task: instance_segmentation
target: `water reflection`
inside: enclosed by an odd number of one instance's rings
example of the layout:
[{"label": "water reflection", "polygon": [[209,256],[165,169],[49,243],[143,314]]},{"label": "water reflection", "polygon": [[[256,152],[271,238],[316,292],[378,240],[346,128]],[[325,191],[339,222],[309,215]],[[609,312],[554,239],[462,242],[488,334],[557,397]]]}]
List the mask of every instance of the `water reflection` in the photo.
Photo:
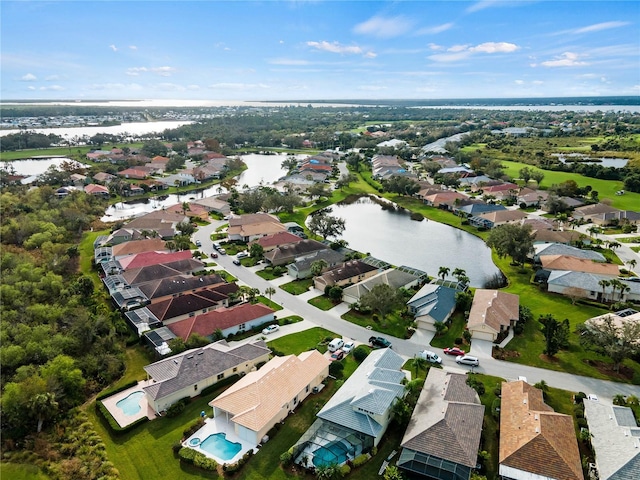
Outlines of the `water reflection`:
[{"label": "water reflection", "polygon": [[373,256],[398,266],[405,265],[425,271],[431,276],[437,276],[439,267],[445,266],[451,269],[460,268],[465,270],[472,286],[481,287],[499,271],[492,261],[491,252],[483,240],[464,231],[438,222],[424,220],[420,222],[412,220],[406,211],[385,210],[367,197],[362,197],[354,203],[334,205],[332,214],[345,219],[346,227],[341,238],[347,241],[350,247],[361,252],[367,252]]}]

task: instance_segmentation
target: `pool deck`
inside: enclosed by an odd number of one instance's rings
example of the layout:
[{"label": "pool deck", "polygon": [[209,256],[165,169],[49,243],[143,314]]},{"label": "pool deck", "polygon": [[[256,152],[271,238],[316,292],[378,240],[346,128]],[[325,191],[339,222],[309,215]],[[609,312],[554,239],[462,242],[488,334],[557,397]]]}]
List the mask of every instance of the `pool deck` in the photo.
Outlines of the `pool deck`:
[{"label": "pool deck", "polygon": [[[228,464],[235,464],[247,451],[252,450],[256,453],[258,451],[255,445],[239,438],[235,433],[233,425],[224,418],[220,417],[210,418],[205,419],[205,425],[183,442],[183,446],[193,449],[213,459],[221,465]],[[201,449],[199,445],[194,446],[189,443],[192,438],[199,438],[201,442],[211,435],[217,433],[224,433],[228,441],[241,444],[241,449],[235,456],[230,459],[226,460],[219,458],[212,454]]]},{"label": "pool deck", "polygon": [[121,408],[117,407],[116,403],[125,398],[132,393],[139,391],[143,391],[142,389],[150,383],[149,381],[140,381],[137,385],[117,393],[102,400],[102,402],[107,409],[118,423],[120,427],[125,427],[145,416],[151,420],[156,419],[156,414],[148,403],[146,397],[147,396],[142,396],[139,403],[141,408],[139,412],[134,415],[125,415]]}]

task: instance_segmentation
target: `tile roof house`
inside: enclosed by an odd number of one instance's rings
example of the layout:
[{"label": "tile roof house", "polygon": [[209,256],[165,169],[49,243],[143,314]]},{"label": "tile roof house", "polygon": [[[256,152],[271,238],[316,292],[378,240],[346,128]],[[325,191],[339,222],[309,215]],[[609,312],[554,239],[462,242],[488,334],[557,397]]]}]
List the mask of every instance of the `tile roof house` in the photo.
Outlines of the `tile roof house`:
[{"label": "tile roof house", "polygon": [[109,198],[110,194],[109,189],[103,185],[93,184],[89,184],[84,187],[85,193],[99,197],[104,198]]},{"label": "tile roof house", "polygon": [[142,284],[139,288],[152,303],[156,303],[174,296],[182,294],[187,292],[194,293],[198,291],[207,289],[213,286],[226,283],[220,275],[215,274],[192,276],[194,275],[179,275],[157,279]]},{"label": "tile roof house", "polygon": [[540,257],[544,255],[563,255],[586,259],[599,262],[605,262],[606,258],[601,253],[590,250],[585,250],[575,247],[563,244],[555,243],[549,244],[534,244],[534,251],[533,261],[536,263],[540,263]]},{"label": "tile roof house", "polygon": [[[143,336],[144,332],[162,327],[162,322],[146,309],[140,308],[125,312],[125,320],[139,336]],[[175,338],[174,334],[171,338]]]},{"label": "tile roof house", "polygon": [[118,176],[128,179],[145,179],[153,173],[154,169],[149,168],[144,166],[140,166],[136,167],[133,167],[117,172]]},{"label": "tile roof house", "polygon": [[485,340],[495,341],[501,333],[509,329],[519,318],[519,296],[497,290],[481,289],[477,289],[475,293],[469,315],[467,326],[473,338],[477,338]]},{"label": "tile roof house", "polygon": [[271,352],[262,340],[231,347],[226,341],[222,340],[200,348],[192,349],[177,355],[169,357],[144,367],[151,384],[143,388],[148,402],[155,412],[161,413],[178,400],[187,397],[195,397],[205,388],[215,384],[221,380],[236,375],[247,374],[256,369],[257,365],[268,360]]},{"label": "tile roof house", "polygon": [[112,255],[117,260],[122,257],[139,253],[154,251],[168,251],[166,248],[166,242],[159,238],[146,238],[148,239],[140,238],[142,239],[124,242],[112,247]]},{"label": "tile roof house", "polygon": [[194,332],[205,337],[212,337],[219,329],[224,337],[232,334],[248,331],[254,328],[275,320],[274,310],[260,303],[253,304],[249,303],[244,303],[228,308],[219,308],[211,311],[178,321],[174,322],[169,325],[170,330],[177,336],[186,341]]},{"label": "tile roof house", "polygon": [[548,480],[583,480],[582,466],[572,416],[557,413],[543,401],[542,391],[523,381],[502,383],[500,426],[499,474],[504,477],[515,480],[543,479]]},{"label": "tile roof house", "polygon": [[131,269],[139,268],[159,264],[165,264],[173,262],[192,258],[192,253],[189,249],[184,251],[172,252],[166,251],[154,252],[143,252],[123,257],[118,260],[121,266],[124,271]]},{"label": "tile roof house", "polygon": [[371,291],[376,285],[383,284],[388,285],[394,289],[405,288],[411,288],[427,280],[427,273],[410,267],[401,266],[397,268],[388,268],[389,264],[378,264],[374,261],[371,261],[371,257],[367,257],[361,261],[377,268],[373,275],[363,279],[352,285],[346,286],[343,291],[343,301],[350,303],[358,302],[362,296]]},{"label": "tile roof house", "polygon": [[598,274],[616,276],[620,274],[620,270],[618,265],[593,261],[589,259],[579,258],[566,255],[540,255],[539,258],[543,269],[548,270],[559,270],[574,271]]},{"label": "tile roof house", "polygon": [[409,312],[413,314],[418,328],[421,329],[436,332],[434,324],[438,322],[446,323],[455,310],[456,304],[456,293],[460,290],[440,285],[432,283],[424,285],[416,294],[415,293],[407,303]]},{"label": "tile roof house", "polygon": [[455,212],[460,212],[469,217],[477,216],[484,213],[501,210],[506,210],[505,206],[498,204],[489,204],[482,202],[476,202],[478,201],[459,206],[454,209]]},{"label": "tile roof house", "polygon": [[[546,282],[548,291],[554,293],[569,294],[602,302],[603,288],[599,282],[603,280],[608,281],[616,277],[614,276],[570,271],[563,271],[560,270],[551,272]],[[630,300],[640,301],[640,283],[636,282],[626,282],[623,280],[618,280],[625,285],[625,290],[622,292],[618,289],[614,291],[612,286],[605,286],[604,294],[607,301],[625,301]]]},{"label": "tile roof house", "polygon": [[433,193],[429,195],[422,196],[424,202],[428,205],[440,208],[451,209],[457,203],[470,197],[455,191],[440,191],[442,192]]},{"label": "tile roof house", "polygon": [[372,265],[366,263],[360,260],[352,260],[342,263],[326,271],[321,275],[314,278],[314,287],[322,292],[328,286],[341,286],[358,283],[375,275],[379,272],[378,268]]},{"label": "tile roof house", "polygon": [[209,211],[204,206],[197,204],[193,202],[189,202],[189,208],[183,213],[183,205],[179,204],[173,205],[167,208],[166,207],[166,211],[172,213],[182,213],[187,216],[190,218],[196,217],[203,221],[208,222],[209,220]]},{"label": "tile roof house", "polygon": [[283,265],[295,261],[298,257],[306,256],[314,252],[328,249],[328,247],[324,244],[315,240],[307,239],[303,239],[302,241],[295,243],[279,246],[264,254],[265,260],[274,266]]},{"label": "tile roof house", "polygon": [[577,208],[573,211],[572,216],[577,219],[583,220],[587,222],[591,221],[591,216],[596,216],[600,214],[613,212],[620,211],[619,209],[603,203],[596,203],[598,204],[587,205]]},{"label": "tile roof house", "polygon": [[476,467],[482,431],[483,420],[485,407],[481,404],[477,392],[466,384],[467,375],[447,372],[441,369],[431,368],[401,443],[401,451],[397,466],[413,478],[453,480],[469,480],[472,470]]},{"label": "tile roof house", "polygon": [[591,435],[591,444],[595,454],[595,463],[599,480],[637,480],[640,469],[640,429],[637,425],[633,412],[629,407],[607,405],[596,401],[585,399],[584,404],[585,409],[584,414],[587,421]]},{"label": "tile roof house", "polygon": [[267,433],[275,424],[284,420],[328,375],[329,360],[315,349],[299,354],[273,358],[258,370],[247,374],[209,403],[213,408],[215,417],[225,417],[238,437],[255,445],[261,442]]},{"label": "tile roof house", "polygon": [[227,307],[229,304],[229,296],[237,292],[239,287],[234,283],[223,283],[195,292],[171,297],[148,305],[144,307],[157,317],[163,324],[168,325],[190,317],[194,317],[199,314],[214,310],[221,307]]},{"label": "tile roof house", "polygon": [[287,245],[300,242],[302,238],[287,231],[281,231],[274,234],[264,236],[251,241],[248,246],[250,250],[251,245],[255,243],[262,246],[264,252],[268,252],[283,245]]},{"label": "tile roof house", "polygon": [[214,212],[218,213],[222,215],[229,215],[231,212],[230,206],[228,202],[218,197],[207,197],[202,199],[197,199],[191,202],[192,203],[200,205],[207,209],[210,212]]},{"label": "tile roof house", "polygon": [[327,269],[334,267],[344,261],[345,255],[333,249],[326,249],[324,250],[319,250],[308,255],[297,258],[295,262],[289,264],[287,267],[289,275],[296,279],[310,278],[313,275],[311,269],[313,263],[320,260],[324,260],[327,265]]},{"label": "tile roof house", "polygon": [[372,351],[317,414],[317,419],[293,447],[294,462],[306,466],[321,466],[330,463],[343,464],[363,453],[368,453],[379,444],[391,420],[393,406],[405,393],[405,387],[402,383],[406,375],[401,369],[405,360],[389,348]]},{"label": "tile roof house", "polygon": [[203,269],[205,265],[199,260],[190,257],[190,259],[175,261],[165,264],[159,264],[127,270],[121,274],[130,286],[139,286],[147,282],[163,278],[184,274],[192,274]]},{"label": "tile roof house", "polygon": [[97,172],[93,177],[93,179],[99,182],[108,183],[114,179],[117,178],[116,176],[105,172]]},{"label": "tile roof house", "polygon": [[547,243],[552,243],[569,244],[578,242],[580,239],[582,234],[578,231],[572,230],[559,230],[537,229],[534,227],[533,231],[534,237],[534,244]]},{"label": "tile roof house", "polygon": [[229,240],[238,240],[248,242],[259,238],[265,236],[277,233],[282,231],[286,231],[286,227],[282,224],[278,218],[266,213],[259,213],[255,214],[250,214],[239,216],[232,216],[229,220],[229,226],[227,230],[227,235]]},{"label": "tile roof house", "polygon": [[473,216],[469,219],[469,223],[475,226],[488,228],[492,228],[509,223],[518,223],[527,217],[527,214],[519,210],[495,210],[497,211],[488,212]]},{"label": "tile roof house", "polygon": [[[640,323],[640,312],[637,311],[631,308],[626,308],[626,309],[611,313],[605,314],[587,319],[584,326],[588,329],[595,326],[604,327],[608,330],[622,331],[625,327],[625,325],[632,325]],[[630,339],[628,343],[640,344],[640,338]]]}]

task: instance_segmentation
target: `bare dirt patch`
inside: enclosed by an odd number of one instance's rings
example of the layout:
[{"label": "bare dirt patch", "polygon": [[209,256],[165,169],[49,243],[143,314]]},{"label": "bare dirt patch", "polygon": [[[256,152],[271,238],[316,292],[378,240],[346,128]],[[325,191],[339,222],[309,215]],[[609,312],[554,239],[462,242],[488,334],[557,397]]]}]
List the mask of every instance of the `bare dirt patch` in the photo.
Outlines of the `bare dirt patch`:
[{"label": "bare dirt patch", "polygon": [[593,367],[597,369],[600,373],[609,377],[612,379],[616,379],[621,381],[628,382],[632,380],[634,375],[634,371],[630,368],[623,365],[620,365],[619,371],[617,372],[613,370],[613,365],[609,363],[601,361],[588,360],[584,360],[584,362]]}]

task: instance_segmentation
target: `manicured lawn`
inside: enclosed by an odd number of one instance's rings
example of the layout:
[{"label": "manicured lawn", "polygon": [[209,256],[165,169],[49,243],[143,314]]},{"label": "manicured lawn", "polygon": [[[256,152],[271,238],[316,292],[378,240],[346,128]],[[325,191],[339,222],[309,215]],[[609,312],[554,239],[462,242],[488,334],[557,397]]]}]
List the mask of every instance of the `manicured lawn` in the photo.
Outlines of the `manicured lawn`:
[{"label": "manicured lawn", "polygon": [[308,292],[310,287],[313,285],[313,279],[312,278],[308,279],[300,279],[289,282],[280,286],[280,288],[289,293],[293,295],[299,295]]},{"label": "manicured lawn", "polygon": [[494,390],[501,385],[504,379],[497,377],[481,374],[473,374],[474,377],[485,385],[485,393],[480,396],[480,401],[485,407],[484,419],[480,449],[489,453],[490,457],[485,466],[487,470],[485,474],[488,479],[497,478],[498,468],[499,440],[499,417],[495,417],[492,412],[492,408],[497,397]]},{"label": "manicured lawn", "polygon": [[0,462],[0,478],[9,480],[45,480],[49,478],[47,475],[40,471],[38,467],[34,465],[15,463]]},{"label": "manicured lawn", "polygon": [[[445,348],[454,346],[454,340],[457,338],[461,338],[466,324],[463,312],[455,312],[451,318],[451,322],[446,333],[438,336],[434,336],[430,344],[435,347],[441,348]],[[469,350],[469,346],[465,344],[457,346],[468,352]]]},{"label": "manicured lawn", "polygon": [[261,295],[257,297],[257,300],[261,303],[277,311],[283,309],[283,307],[275,302],[264,296]]},{"label": "manicured lawn", "polygon": [[574,180],[581,187],[591,185],[594,190],[598,191],[600,200],[607,198],[611,200],[611,206],[625,210],[637,210],[637,205],[640,205],[640,193],[627,192],[623,195],[615,195],[616,191],[624,189],[622,181],[605,180],[587,177],[574,173],[543,170],[533,166],[518,162],[502,160],[502,164],[506,167],[505,173],[514,178],[518,178],[520,169],[526,166],[535,171],[539,170],[543,172],[545,176],[542,182],[542,187],[548,187],[554,184],[559,184],[567,180]]},{"label": "manicured lawn", "polygon": [[256,274],[257,275],[266,280],[272,280],[283,276],[286,271],[286,269],[283,270],[285,271],[276,270],[275,271],[273,267],[267,267],[262,270],[257,271]]},{"label": "manicured lawn", "polygon": [[402,318],[399,311],[390,313],[383,320],[373,321],[373,314],[364,314],[352,309],[341,316],[342,319],[361,326],[368,327],[373,331],[387,334],[399,338],[405,338],[405,335],[410,322]]},{"label": "manicured lawn", "polygon": [[326,311],[332,308],[337,305],[330,299],[322,295],[313,298],[307,301],[312,305],[321,310]]},{"label": "manicured lawn", "polygon": [[337,336],[335,333],[320,327],[315,327],[301,332],[281,337],[268,342],[269,347],[285,354],[293,354],[297,355],[305,351],[316,349],[323,353],[327,351],[327,339],[331,340]]}]

